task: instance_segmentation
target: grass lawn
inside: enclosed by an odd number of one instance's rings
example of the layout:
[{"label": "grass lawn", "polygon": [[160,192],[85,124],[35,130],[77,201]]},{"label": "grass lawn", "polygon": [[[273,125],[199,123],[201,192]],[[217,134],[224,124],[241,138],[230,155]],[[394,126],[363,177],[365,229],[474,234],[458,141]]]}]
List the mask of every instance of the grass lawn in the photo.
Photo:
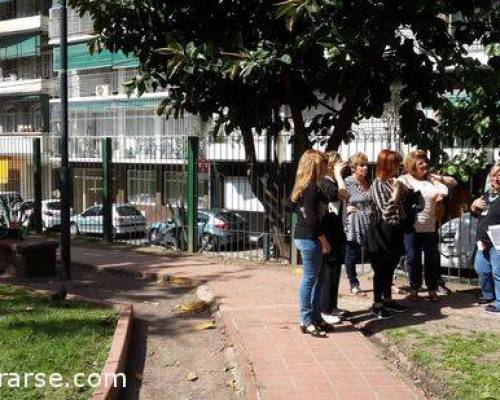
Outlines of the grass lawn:
[{"label": "grass lawn", "polygon": [[[73,385],[73,376],[77,373],[83,373],[87,376],[92,373],[100,373],[108,353],[116,325],[118,314],[115,310],[97,307],[83,303],[70,302],[60,305],[54,304],[49,298],[1,284],[0,291],[0,374],[15,373],[19,374],[32,373],[47,373],[47,383],[49,374],[58,373],[62,375],[64,384],[62,388],[52,388],[48,383],[43,387],[35,387],[36,381],[30,377],[28,388],[9,388],[9,383],[16,385],[16,381],[9,381],[13,376],[1,376],[0,399],[37,399],[66,400],[89,399],[95,389],[88,385],[80,389]],[[23,376],[20,385],[24,385]]]},{"label": "grass lawn", "polygon": [[423,370],[434,388],[433,392],[440,390],[435,395],[439,398],[462,400],[469,399],[500,399],[500,334],[492,332],[459,330],[459,327],[447,327],[444,332],[429,333],[412,327],[387,330],[386,334],[395,344],[399,351],[403,352],[417,365],[418,369]]}]

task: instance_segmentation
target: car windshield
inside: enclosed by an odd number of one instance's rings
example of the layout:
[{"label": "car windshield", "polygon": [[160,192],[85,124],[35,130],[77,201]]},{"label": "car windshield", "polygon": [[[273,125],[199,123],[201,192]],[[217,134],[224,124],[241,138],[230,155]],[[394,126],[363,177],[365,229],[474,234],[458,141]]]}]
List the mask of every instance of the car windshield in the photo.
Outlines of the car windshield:
[{"label": "car windshield", "polygon": [[61,210],[61,203],[59,202],[51,202],[46,204],[47,209],[52,210]]},{"label": "car windshield", "polygon": [[121,216],[140,216],[142,215],[139,210],[138,211],[135,207],[129,206],[120,206],[116,208],[116,210],[117,214]]}]

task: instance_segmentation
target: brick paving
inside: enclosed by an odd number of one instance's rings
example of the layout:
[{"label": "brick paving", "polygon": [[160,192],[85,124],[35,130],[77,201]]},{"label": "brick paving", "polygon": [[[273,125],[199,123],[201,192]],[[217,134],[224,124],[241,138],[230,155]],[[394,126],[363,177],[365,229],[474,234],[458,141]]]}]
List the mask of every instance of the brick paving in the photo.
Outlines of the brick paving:
[{"label": "brick paving", "polygon": [[72,258],[75,263],[90,264],[99,269],[114,270],[146,274],[165,274],[183,276],[209,285],[216,296],[225,326],[235,347],[239,349],[252,371],[251,382],[247,382],[247,399],[316,399],[377,399],[381,400],[424,399],[423,394],[377,356],[377,348],[349,323],[344,323],[325,339],[304,335],[298,330],[298,289],[300,277],[293,268],[285,266],[261,266],[248,263],[222,262],[216,258],[195,256],[191,257],[160,256],[121,251],[79,247],[72,247]]}]

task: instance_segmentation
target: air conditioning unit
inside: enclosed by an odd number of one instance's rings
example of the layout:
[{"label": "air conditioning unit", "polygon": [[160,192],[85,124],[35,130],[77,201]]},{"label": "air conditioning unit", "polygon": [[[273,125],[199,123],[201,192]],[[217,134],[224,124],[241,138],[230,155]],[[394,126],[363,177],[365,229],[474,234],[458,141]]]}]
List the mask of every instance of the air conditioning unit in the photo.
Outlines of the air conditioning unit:
[{"label": "air conditioning unit", "polygon": [[96,85],[96,96],[99,97],[108,97],[110,93],[110,90],[109,85],[105,84],[101,84],[103,85]]}]

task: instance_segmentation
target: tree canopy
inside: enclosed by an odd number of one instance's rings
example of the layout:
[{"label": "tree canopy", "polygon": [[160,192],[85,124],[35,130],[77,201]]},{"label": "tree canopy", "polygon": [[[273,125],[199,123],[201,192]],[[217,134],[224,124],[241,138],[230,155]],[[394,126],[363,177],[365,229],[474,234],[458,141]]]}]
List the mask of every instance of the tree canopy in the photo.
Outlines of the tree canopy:
[{"label": "tree canopy", "polygon": [[[181,1],[141,0],[70,0],[70,4],[84,13],[89,12],[95,21],[94,27],[99,36],[97,46],[136,55],[141,62],[141,76],[129,84],[130,90],[138,89],[140,93],[156,87],[169,88],[169,95],[160,108],[160,112],[177,115],[187,111],[208,118],[216,114],[219,123],[225,123],[228,131],[237,128],[243,132],[252,130],[273,132],[288,127],[288,120],[277,117],[282,106],[288,107],[294,130],[293,140],[299,152],[310,146],[308,138],[313,133],[328,139],[328,149],[336,149],[342,141],[350,139],[352,123],[364,118],[380,116],[391,95],[391,85],[398,84],[401,88],[401,120],[402,134],[413,140],[415,135],[428,133],[435,125],[418,113],[418,108],[438,109],[443,103],[443,94],[453,91],[461,81],[450,69],[461,67],[456,71],[472,73],[480,64],[467,57],[466,46],[480,40],[485,47],[498,42],[499,2],[482,0],[387,0],[383,1],[363,0],[350,1],[334,0],[288,0],[280,2],[261,0],[185,0]],[[304,120],[304,110],[323,106],[309,127]],[[451,15],[461,15],[452,27],[447,19]]]}]

